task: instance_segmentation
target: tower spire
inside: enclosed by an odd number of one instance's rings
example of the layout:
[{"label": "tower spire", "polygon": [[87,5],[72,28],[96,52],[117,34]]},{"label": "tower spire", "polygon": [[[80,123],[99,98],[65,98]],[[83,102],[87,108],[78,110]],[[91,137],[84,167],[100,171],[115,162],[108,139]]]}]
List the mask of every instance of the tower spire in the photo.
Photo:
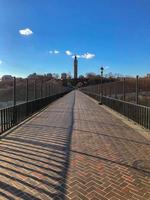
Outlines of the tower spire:
[{"label": "tower spire", "polygon": [[74,79],[77,79],[78,77],[78,64],[77,55],[75,53],[74,62]]}]

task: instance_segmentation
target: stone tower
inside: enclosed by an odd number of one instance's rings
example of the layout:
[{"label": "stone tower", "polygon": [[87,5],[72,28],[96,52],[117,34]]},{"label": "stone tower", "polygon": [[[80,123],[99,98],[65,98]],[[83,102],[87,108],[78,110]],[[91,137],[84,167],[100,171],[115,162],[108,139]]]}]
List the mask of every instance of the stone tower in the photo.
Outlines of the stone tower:
[{"label": "stone tower", "polygon": [[75,54],[74,63],[74,79],[77,79],[78,77],[78,63],[77,56]]}]

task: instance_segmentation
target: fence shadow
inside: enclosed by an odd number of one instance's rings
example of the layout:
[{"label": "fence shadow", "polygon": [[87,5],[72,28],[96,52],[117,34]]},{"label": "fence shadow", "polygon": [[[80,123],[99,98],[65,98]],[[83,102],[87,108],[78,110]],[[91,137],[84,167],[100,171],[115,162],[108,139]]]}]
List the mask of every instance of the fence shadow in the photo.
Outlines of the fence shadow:
[{"label": "fence shadow", "polygon": [[[46,125],[44,126],[38,126],[38,124],[30,122],[26,126],[26,124],[14,132],[11,133],[1,140],[0,149],[0,199],[4,198],[10,200],[21,199],[26,200],[35,199],[33,200],[54,199],[65,199],[67,173],[69,165],[70,155],[70,148],[73,128],[74,114],[75,95],[73,92],[70,94],[68,94],[69,108],[71,107],[70,111],[65,114],[66,117],[61,120],[64,122],[64,128],[61,128],[58,122],[58,128],[55,124],[56,120],[53,117],[53,112],[48,112],[46,111],[49,116],[46,118],[44,118],[44,111],[39,118],[32,120],[39,120]],[[52,128],[49,124],[49,118],[53,118],[53,119]],[[67,107],[66,99],[62,102],[62,106]],[[56,114],[59,119],[61,112],[57,112]]]}]

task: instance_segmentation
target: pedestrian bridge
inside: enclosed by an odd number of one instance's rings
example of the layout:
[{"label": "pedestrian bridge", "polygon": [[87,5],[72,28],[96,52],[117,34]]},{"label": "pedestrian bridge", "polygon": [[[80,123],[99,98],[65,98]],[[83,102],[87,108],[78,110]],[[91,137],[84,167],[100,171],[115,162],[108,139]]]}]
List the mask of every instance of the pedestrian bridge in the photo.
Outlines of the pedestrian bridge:
[{"label": "pedestrian bridge", "polygon": [[99,105],[96,101],[79,91],[72,91],[66,95],[50,104],[50,105],[38,113],[28,119],[18,126],[3,134],[0,141],[0,200],[48,200],[52,199],[67,200],[97,200],[150,200],[150,136],[149,131],[144,129],[111,110],[103,105]]}]

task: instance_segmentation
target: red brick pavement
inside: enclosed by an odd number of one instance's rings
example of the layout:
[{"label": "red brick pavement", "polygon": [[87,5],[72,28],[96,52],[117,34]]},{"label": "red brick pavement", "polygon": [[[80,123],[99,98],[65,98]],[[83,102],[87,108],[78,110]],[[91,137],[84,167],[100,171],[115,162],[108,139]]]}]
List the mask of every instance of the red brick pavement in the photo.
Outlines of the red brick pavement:
[{"label": "red brick pavement", "polygon": [[116,117],[94,102],[88,97],[77,91],[67,95],[53,103],[46,109],[31,120],[25,123],[20,127],[2,138],[0,142],[0,200],[32,200],[63,199],[84,200],[88,199],[99,200],[150,200],[150,140],[139,133],[139,130],[132,128],[117,117]]}]

